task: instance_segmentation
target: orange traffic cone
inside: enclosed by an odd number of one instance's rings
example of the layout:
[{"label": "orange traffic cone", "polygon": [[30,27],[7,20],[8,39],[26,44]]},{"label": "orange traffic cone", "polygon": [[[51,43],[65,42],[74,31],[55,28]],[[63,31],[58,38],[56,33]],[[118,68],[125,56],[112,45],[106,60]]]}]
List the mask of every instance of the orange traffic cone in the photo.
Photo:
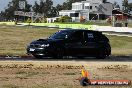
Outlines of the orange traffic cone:
[{"label": "orange traffic cone", "polygon": [[80,84],[83,86],[87,86],[91,84],[90,77],[90,76],[89,72],[83,69],[82,70],[82,77],[80,81]]},{"label": "orange traffic cone", "polygon": [[90,78],[90,76],[89,72],[83,69],[82,70],[82,77],[85,77]]}]

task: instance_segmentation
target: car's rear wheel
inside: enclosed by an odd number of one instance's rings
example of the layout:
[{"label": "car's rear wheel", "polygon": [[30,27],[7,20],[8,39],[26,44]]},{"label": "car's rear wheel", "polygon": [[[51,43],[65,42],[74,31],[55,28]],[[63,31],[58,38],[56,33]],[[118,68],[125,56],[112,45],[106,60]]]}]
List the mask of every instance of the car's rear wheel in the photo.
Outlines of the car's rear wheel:
[{"label": "car's rear wheel", "polygon": [[101,50],[97,56],[95,57],[98,59],[105,59],[107,56],[107,51],[105,50]]}]

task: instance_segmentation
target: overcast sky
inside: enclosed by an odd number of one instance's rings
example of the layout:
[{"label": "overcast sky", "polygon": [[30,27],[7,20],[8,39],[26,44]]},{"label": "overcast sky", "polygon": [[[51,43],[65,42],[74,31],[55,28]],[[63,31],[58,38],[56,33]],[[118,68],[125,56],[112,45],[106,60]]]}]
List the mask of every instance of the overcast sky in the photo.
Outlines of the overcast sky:
[{"label": "overcast sky", "polygon": [[[0,4],[0,11],[4,10],[5,8],[6,6],[7,8],[7,4],[10,3],[8,2],[12,0],[0,0],[1,1]],[[54,5],[59,4],[61,4],[65,1],[67,0],[53,0],[54,4]],[[115,2],[118,2],[121,6],[121,4],[123,0],[107,0],[111,2],[117,1]],[[40,0],[27,0],[29,4],[30,3],[33,4],[35,2],[33,1],[38,1]],[[130,2],[132,2],[132,0],[127,0]]]}]

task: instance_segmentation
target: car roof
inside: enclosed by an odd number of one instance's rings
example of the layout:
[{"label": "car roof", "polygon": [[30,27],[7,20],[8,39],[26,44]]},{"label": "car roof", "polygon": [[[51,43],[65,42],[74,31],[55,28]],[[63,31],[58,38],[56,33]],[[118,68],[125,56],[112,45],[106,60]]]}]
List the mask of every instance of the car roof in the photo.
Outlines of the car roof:
[{"label": "car roof", "polygon": [[78,31],[82,31],[91,32],[101,33],[103,32],[92,30],[80,29],[66,29],[62,31],[76,31],[74,32]]}]

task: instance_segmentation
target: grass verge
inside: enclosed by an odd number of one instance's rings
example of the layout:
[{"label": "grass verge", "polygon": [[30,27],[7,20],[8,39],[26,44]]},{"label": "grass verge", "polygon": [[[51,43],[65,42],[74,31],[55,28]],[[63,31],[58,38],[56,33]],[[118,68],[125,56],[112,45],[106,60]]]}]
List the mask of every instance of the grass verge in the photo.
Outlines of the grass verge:
[{"label": "grass verge", "polygon": [[[53,29],[41,28],[25,27],[6,26],[1,26],[0,29],[0,55],[26,55],[26,47],[31,41],[41,38],[46,38],[55,32],[59,30],[57,29]],[[112,54],[115,55],[132,55],[132,46],[131,48],[132,42],[132,38],[126,37],[111,36],[107,36],[110,40],[112,48]]]},{"label": "grass verge", "polygon": [[109,38],[112,49],[112,55],[121,55],[125,56],[128,55],[132,55],[132,46],[131,48],[132,44],[132,37],[125,37],[121,36],[123,37],[119,36],[109,36],[111,35],[107,36]]},{"label": "grass verge", "polygon": [[0,28],[0,45],[1,43],[0,48],[0,55],[26,55],[26,47],[31,41],[41,38],[45,38],[49,36],[58,30],[56,29],[52,30],[54,29],[37,28],[27,27],[21,27],[7,26],[3,26],[1,27]]}]

